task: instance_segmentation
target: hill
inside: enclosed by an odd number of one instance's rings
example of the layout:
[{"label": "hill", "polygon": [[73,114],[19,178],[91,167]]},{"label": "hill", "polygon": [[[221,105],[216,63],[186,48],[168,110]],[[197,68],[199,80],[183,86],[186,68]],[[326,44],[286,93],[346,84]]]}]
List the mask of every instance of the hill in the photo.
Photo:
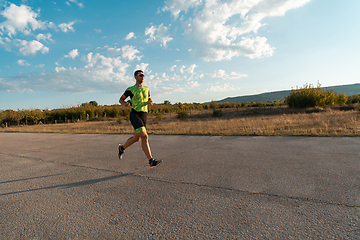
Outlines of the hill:
[{"label": "hill", "polygon": [[[279,91],[263,93],[262,94],[250,95],[234,97],[230,97],[220,100],[214,102],[220,103],[227,102],[234,102],[238,103],[245,102],[264,102],[271,101],[284,100],[291,92],[291,90],[282,90],[284,91]],[[344,85],[335,86],[327,87],[323,87],[324,90],[332,89],[338,93],[344,93],[349,96],[354,95],[360,94],[360,83],[356,83],[358,84]]]}]

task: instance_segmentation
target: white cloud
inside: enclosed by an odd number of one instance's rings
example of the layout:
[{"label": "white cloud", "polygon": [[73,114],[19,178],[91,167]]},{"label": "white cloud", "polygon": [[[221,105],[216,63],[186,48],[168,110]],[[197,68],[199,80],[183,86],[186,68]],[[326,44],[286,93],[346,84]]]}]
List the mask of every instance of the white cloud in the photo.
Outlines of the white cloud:
[{"label": "white cloud", "polygon": [[137,70],[141,70],[145,72],[147,71],[147,67],[150,65],[147,63],[141,63],[137,65],[136,66],[136,67],[134,71]]},{"label": "white cloud", "polygon": [[195,64],[194,64],[190,66],[189,67],[187,70],[188,73],[190,74],[194,74],[194,71],[196,67],[199,67]]},{"label": "white cloud", "polygon": [[108,48],[107,50],[107,54],[110,56],[116,56],[120,54],[121,53],[121,49],[119,48]]},{"label": "white cloud", "polygon": [[42,40],[47,41],[45,40],[49,40],[53,42],[52,35],[51,33],[46,33],[48,34],[38,34],[36,37],[36,38],[38,41]]},{"label": "white cloud", "polygon": [[23,92],[26,91],[46,91],[69,92],[77,93],[82,92],[91,92],[102,91],[114,93],[118,93],[119,89],[122,89],[134,82],[129,76],[125,76],[118,72],[108,70],[110,69],[96,68],[92,69],[80,68],[81,69],[72,68],[56,67],[53,72],[40,72],[29,74],[25,80],[21,75],[14,77],[10,80],[0,79],[0,90],[7,91]]},{"label": "white cloud", "polygon": [[[150,81],[148,80],[148,85],[152,90],[156,97],[164,94],[169,94],[177,92],[187,92],[188,90],[196,88],[200,86],[199,80],[203,78],[205,75],[195,69],[199,66],[195,64],[190,65],[182,65],[180,66],[174,65],[168,68],[169,72],[156,73],[150,77]],[[164,89],[166,89],[166,93],[164,93]]]},{"label": "white cloud", "polygon": [[0,23],[0,47],[4,47],[6,51],[11,51],[11,46],[15,46],[19,47],[19,51],[21,54],[26,56],[35,54],[39,51],[44,54],[49,52],[49,48],[43,45],[40,41],[50,42],[54,42],[51,33],[41,33],[36,35],[36,40],[29,41],[28,39],[24,40],[20,39],[12,39],[16,34],[21,33],[28,36],[28,38],[34,36],[34,31],[40,29],[44,30],[48,28],[51,28],[57,31],[59,27],[63,32],[74,31],[73,25],[76,21],[61,24],[57,27],[53,22],[44,22],[37,19],[40,13],[40,10],[33,11],[31,7],[24,5],[18,6],[12,3],[10,4],[5,3],[5,7],[3,11],[0,11],[0,15],[6,20]]},{"label": "white cloud", "polygon": [[[76,0],[68,0],[73,3],[74,3],[80,7],[81,8],[85,7],[84,6],[83,3],[81,3]],[[65,3],[69,6],[72,5],[68,2]]]},{"label": "white cloud", "polygon": [[203,59],[207,61],[218,61],[226,59],[229,60],[236,56],[246,56],[250,58],[256,58],[273,56],[274,48],[269,45],[266,38],[257,36],[253,37],[245,35],[252,32],[256,34],[259,28],[265,25],[262,21],[265,17],[274,16],[283,16],[288,10],[301,7],[311,0],[231,0],[225,1],[207,0],[203,1],[189,0],[185,1],[181,0],[167,0],[162,11],[170,11],[176,20],[180,13],[189,11],[190,9],[194,9],[193,17],[188,19],[182,16],[182,25],[185,35],[191,39],[195,40],[194,48],[190,49],[190,54],[196,54]]},{"label": "white cloud", "polygon": [[[5,91],[15,91],[19,92],[28,91],[47,91],[70,92],[87,92],[102,91],[114,93],[118,93],[118,90],[133,83],[132,73],[127,75],[128,64],[121,61],[119,57],[109,58],[98,53],[94,54],[91,52],[81,59],[85,62],[85,66],[81,68],[66,68],[62,66],[56,67],[53,72],[40,72],[28,74],[25,79],[21,74],[10,79],[0,79],[0,90]],[[18,64],[26,64],[26,61],[19,61]]]},{"label": "white cloud", "polygon": [[137,38],[135,37],[135,33],[134,32],[130,32],[125,38],[125,40],[129,40],[133,38]]},{"label": "white cloud", "polygon": [[171,25],[170,23],[169,27],[165,27],[162,23],[159,27],[153,25],[145,29],[145,36],[149,35],[149,38],[145,40],[148,43],[155,41],[160,42],[160,46],[166,49],[167,47],[167,43],[172,40],[174,39],[167,35],[167,31]]},{"label": "white cloud", "polygon": [[176,66],[178,65],[175,65],[171,67],[171,71],[174,71],[175,69],[179,69],[177,70],[182,74],[186,74],[193,75],[195,72],[195,68],[199,67],[195,64],[193,64],[189,66],[183,65],[182,65],[178,67]]},{"label": "white cloud", "polygon": [[[26,91],[38,91],[77,92],[94,92],[101,91],[113,93],[118,93],[118,89],[123,89],[127,86],[133,84],[133,72],[127,72],[129,64],[125,63],[120,60],[120,56],[114,57],[107,57],[100,54],[90,52],[81,58],[84,63],[84,67],[80,68],[66,68],[60,65],[55,68],[53,72],[46,72],[30,73],[25,79],[21,74],[10,79],[0,79],[0,90],[21,92]],[[203,74],[197,70],[197,64],[177,66],[174,65],[167,69],[174,69],[171,71],[152,74],[148,63],[139,63],[134,70],[141,69],[146,73],[146,85],[150,87],[152,96],[162,96],[165,94],[184,93],[201,87],[201,80],[205,75],[216,77],[227,77],[231,79],[241,75],[236,73],[227,74],[221,70]],[[210,93],[232,91],[240,89],[228,83],[222,84],[218,83],[201,92],[205,94]],[[26,66],[26,61],[22,60],[17,63]],[[39,65],[38,67],[43,67],[43,65]],[[68,55],[72,52],[77,52],[73,50]]]},{"label": "white cloud", "polygon": [[152,95],[150,96],[155,97],[153,96],[157,97],[161,96],[168,95],[178,92],[185,92],[182,88],[175,86],[177,87],[167,86],[162,86],[162,88],[161,86],[155,95],[152,91],[151,93]]},{"label": "white cloud", "polygon": [[93,30],[97,33],[101,33],[101,29],[95,29]]},{"label": "white cloud", "polygon": [[222,85],[218,85],[212,86],[209,88],[203,91],[205,92],[202,93],[206,94],[209,93],[222,92],[226,92],[231,91],[240,90],[240,88],[234,87],[233,88],[230,84],[226,83]]},{"label": "white cloud", "polygon": [[25,61],[27,60],[19,59],[17,62],[18,65],[23,66],[30,66],[30,64]]},{"label": "white cloud", "polygon": [[52,22],[48,22],[47,25],[49,28],[54,29],[56,30],[57,28],[56,24]]},{"label": "white cloud", "polygon": [[170,70],[170,71],[174,71],[177,66],[178,65],[173,65]]},{"label": "white cloud", "polygon": [[35,40],[31,41],[21,40],[15,39],[14,41],[14,45],[18,46],[20,48],[19,50],[22,55],[26,56],[30,55],[34,55],[39,51],[44,54],[49,52],[49,48],[45,46],[41,43]]},{"label": "white cloud", "polygon": [[40,11],[36,12],[32,11],[31,7],[24,5],[18,6],[12,3],[11,2],[10,6],[5,7],[5,9],[0,13],[6,20],[0,24],[0,28],[1,32],[7,33],[10,38],[14,36],[19,31],[26,35],[30,34],[32,30],[41,29],[46,29],[46,23],[41,21],[36,20],[36,19]]},{"label": "white cloud", "polygon": [[75,50],[70,51],[68,55],[64,55],[65,58],[70,58],[75,59],[78,55],[79,57],[79,54],[78,49],[73,49]]},{"label": "white cloud", "polygon": [[56,67],[55,69],[55,73],[56,72],[66,71],[66,68],[62,67]]},{"label": "white cloud", "polygon": [[10,51],[11,49],[11,40],[7,37],[4,38],[0,37],[0,46],[4,47],[7,51]]},{"label": "white cloud", "polygon": [[100,69],[104,69],[104,71],[109,73],[110,75],[112,74],[124,76],[126,72],[126,70],[129,65],[129,64],[121,62],[120,57],[116,57],[112,58],[110,57],[106,57],[98,53],[94,54],[91,51],[83,60],[88,64],[83,68],[90,69],[95,69],[93,68]]},{"label": "white cloud", "polygon": [[184,69],[187,67],[184,65],[181,66],[179,71],[182,73],[184,73]]},{"label": "white cloud", "polygon": [[122,58],[127,59],[130,61],[132,61],[136,59],[139,61],[141,60],[142,56],[139,56],[136,54],[140,53],[135,47],[127,45],[124,46],[120,48],[108,48],[107,50],[107,54],[110,56],[116,56],[121,54]]},{"label": "white cloud", "polygon": [[212,78],[218,78],[226,80],[229,79],[238,79],[242,77],[248,77],[246,76],[248,75],[234,72],[231,72],[228,76],[225,71],[220,69],[220,70],[215,71],[209,74]]},{"label": "white cloud", "polygon": [[74,32],[75,31],[73,27],[73,24],[77,21],[73,21],[68,23],[63,23],[59,25],[60,28],[63,32],[67,33],[66,32],[70,31]]},{"label": "white cloud", "polygon": [[200,87],[200,84],[196,81],[190,81],[188,82],[187,83],[187,87],[190,88]]},{"label": "white cloud", "polygon": [[202,3],[202,0],[167,0],[166,2],[165,0],[165,5],[162,10],[163,11],[170,11],[172,14],[175,20],[178,18],[180,12],[183,11],[187,11],[187,9],[196,7]]},{"label": "white cloud", "polygon": [[130,61],[135,60],[133,59],[137,59],[139,62],[142,57],[143,56],[138,56],[135,54],[140,53],[137,49],[132,46],[131,46],[126,45],[121,48],[122,52],[122,57],[126,59],[126,58]]}]

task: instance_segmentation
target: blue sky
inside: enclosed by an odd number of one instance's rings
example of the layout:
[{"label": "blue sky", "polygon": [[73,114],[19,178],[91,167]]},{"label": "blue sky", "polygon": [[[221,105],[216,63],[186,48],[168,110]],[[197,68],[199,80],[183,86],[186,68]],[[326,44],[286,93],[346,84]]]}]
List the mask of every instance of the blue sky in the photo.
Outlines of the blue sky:
[{"label": "blue sky", "polygon": [[319,82],[324,86],[359,83],[360,41],[360,19],[358,15],[360,1],[298,0],[180,0],[152,1],[92,1],[86,0],[42,1],[38,0],[8,1],[0,0],[0,109],[38,109],[69,107],[94,100],[103,105],[117,104],[119,98],[127,87],[134,84],[133,73],[135,69],[143,69],[146,75],[144,85],[148,86],[155,104],[168,100],[172,103],[206,102],[236,96],[249,95],[272,91],[285,90]]}]

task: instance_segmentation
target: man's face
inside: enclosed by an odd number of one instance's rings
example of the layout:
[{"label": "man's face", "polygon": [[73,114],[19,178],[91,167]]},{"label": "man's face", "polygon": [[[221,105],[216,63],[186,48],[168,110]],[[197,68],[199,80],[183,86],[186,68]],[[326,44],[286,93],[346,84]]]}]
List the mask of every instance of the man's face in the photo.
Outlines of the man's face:
[{"label": "man's face", "polygon": [[136,74],[135,77],[135,78],[138,84],[139,82],[139,84],[143,83],[144,79],[145,76],[143,72],[140,72]]}]

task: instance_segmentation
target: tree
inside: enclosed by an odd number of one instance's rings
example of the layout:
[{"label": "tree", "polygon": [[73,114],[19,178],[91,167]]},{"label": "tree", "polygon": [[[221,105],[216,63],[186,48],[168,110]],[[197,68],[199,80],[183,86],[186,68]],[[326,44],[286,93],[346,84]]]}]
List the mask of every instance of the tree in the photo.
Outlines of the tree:
[{"label": "tree", "polygon": [[30,111],[30,115],[28,116],[29,120],[31,120],[36,124],[37,124],[39,120],[43,119],[43,114],[42,110],[38,109]]},{"label": "tree", "polygon": [[96,107],[98,106],[98,103],[95,101],[91,101],[88,103]]},{"label": "tree", "polygon": [[210,108],[213,109],[213,110],[218,108],[218,104],[216,102],[212,101],[210,104]]}]

